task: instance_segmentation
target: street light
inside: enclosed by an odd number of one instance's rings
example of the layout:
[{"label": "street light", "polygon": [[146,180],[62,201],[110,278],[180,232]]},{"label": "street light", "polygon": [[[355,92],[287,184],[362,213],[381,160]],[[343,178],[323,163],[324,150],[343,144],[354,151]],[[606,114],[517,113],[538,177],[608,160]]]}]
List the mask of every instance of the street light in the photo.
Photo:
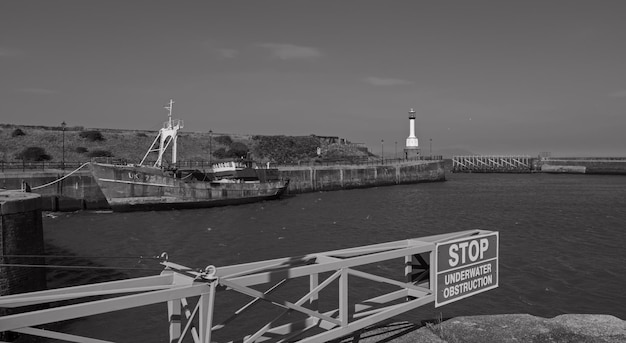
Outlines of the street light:
[{"label": "street light", "polygon": [[212,163],[212,130],[209,130],[209,164],[211,167]]},{"label": "street light", "polygon": [[430,143],[430,155],[432,158],[432,138],[429,139]]},{"label": "street light", "polygon": [[67,125],[64,120],[61,124],[62,130],[62,167],[63,171],[65,168],[65,164],[64,166],[65,160],[65,130]]},{"label": "street light", "polygon": [[385,140],[381,139],[381,164],[384,164],[384,141]]}]

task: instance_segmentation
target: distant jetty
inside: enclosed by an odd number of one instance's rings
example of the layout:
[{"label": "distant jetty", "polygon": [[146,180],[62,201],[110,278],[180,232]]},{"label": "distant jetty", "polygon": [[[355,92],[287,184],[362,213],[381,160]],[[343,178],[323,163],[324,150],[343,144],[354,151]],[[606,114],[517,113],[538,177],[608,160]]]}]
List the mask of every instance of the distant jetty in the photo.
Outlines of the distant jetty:
[{"label": "distant jetty", "polygon": [[541,172],[556,173],[572,173],[597,174],[626,175],[626,157],[549,157],[540,159],[537,163],[538,168]]},{"label": "distant jetty", "polygon": [[539,157],[533,158],[529,156],[503,155],[468,155],[466,156],[454,156],[452,160],[452,172],[457,173],[530,173],[534,172],[553,173],[599,174],[626,175],[626,157]]}]

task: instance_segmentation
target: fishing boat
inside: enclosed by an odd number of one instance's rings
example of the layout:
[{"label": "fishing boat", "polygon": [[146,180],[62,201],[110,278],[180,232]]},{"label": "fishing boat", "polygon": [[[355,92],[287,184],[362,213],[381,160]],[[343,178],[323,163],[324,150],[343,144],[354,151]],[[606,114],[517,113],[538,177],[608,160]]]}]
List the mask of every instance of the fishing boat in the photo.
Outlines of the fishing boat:
[{"label": "fishing boat", "polygon": [[[184,127],[183,121],[171,119],[174,101],[170,100],[169,104],[164,108],[168,110],[168,119],[163,125],[153,143],[139,164],[90,163],[89,167],[95,179],[111,208],[115,211],[148,210],[210,207],[248,203],[279,198],[287,188],[290,181],[281,179],[278,170],[246,160],[234,161],[225,161],[213,164],[209,170],[185,169],[177,169],[177,140],[178,130]],[[171,162],[166,165],[164,158],[166,151],[171,144]],[[147,163],[148,156],[158,153],[155,163]]]}]

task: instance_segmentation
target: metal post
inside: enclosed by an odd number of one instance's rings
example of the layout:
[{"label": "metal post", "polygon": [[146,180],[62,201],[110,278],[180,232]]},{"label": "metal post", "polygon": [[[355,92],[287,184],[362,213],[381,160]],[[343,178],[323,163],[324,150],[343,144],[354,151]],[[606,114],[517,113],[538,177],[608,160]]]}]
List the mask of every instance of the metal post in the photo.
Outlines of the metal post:
[{"label": "metal post", "polygon": [[[310,274],[309,279],[309,290],[312,291],[319,285],[319,274],[315,273],[316,274]],[[318,310],[319,294],[316,293],[309,298],[310,308],[314,310]]]},{"label": "metal post", "polygon": [[65,170],[65,133],[66,124],[64,120],[61,124],[62,130],[62,169]]},{"label": "metal post", "polygon": [[209,130],[209,167],[211,167],[212,163],[212,130]]},{"label": "metal post", "polygon": [[[413,259],[412,255],[408,255],[404,257],[405,261],[405,271],[404,269],[405,275],[405,282],[408,284],[412,282],[412,274],[413,268],[412,263],[413,265]],[[407,300],[409,300],[408,297]]]},{"label": "metal post", "polygon": [[180,299],[169,300],[167,306],[168,306],[169,326],[170,342],[178,340],[181,336],[181,303]]},{"label": "metal post", "polygon": [[341,326],[345,328],[348,326],[349,317],[348,284],[348,276],[347,269],[341,268],[341,274],[339,280],[339,319],[341,322]]},{"label": "metal post", "polygon": [[214,281],[209,283],[210,288],[209,292],[201,295],[199,300],[200,306],[199,310],[200,314],[199,318],[200,334],[200,343],[211,343],[211,334],[213,323],[213,315],[215,298],[216,282]]},{"label": "metal post", "polygon": [[397,159],[397,141],[395,141],[395,150],[394,159]]},{"label": "metal post", "polygon": [[381,139],[381,164],[384,164],[384,141],[385,140]]},{"label": "metal post", "polygon": [[432,138],[429,139],[430,143],[430,155],[432,158]]}]

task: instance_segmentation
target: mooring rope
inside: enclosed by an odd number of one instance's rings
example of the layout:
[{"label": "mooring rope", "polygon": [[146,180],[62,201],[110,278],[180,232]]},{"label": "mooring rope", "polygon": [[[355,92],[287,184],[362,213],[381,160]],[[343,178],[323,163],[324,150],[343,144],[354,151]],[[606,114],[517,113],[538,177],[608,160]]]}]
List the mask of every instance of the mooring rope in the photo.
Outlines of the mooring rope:
[{"label": "mooring rope", "polygon": [[[162,261],[167,259],[166,253],[163,253],[158,256],[83,256],[61,255],[32,255],[6,254],[0,255],[0,258],[39,258],[68,259],[128,259],[137,260],[140,265],[142,260],[158,260]],[[38,268],[76,269],[107,269],[130,270],[158,271],[162,271],[162,269],[136,267],[125,267],[113,266],[111,267],[105,266],[65,265],[49,264],[19,263],[0,263],[0,267],[15,267]]]},{"label": "mooring rope", "polygon": [[17,254],[4,254],[0,256],[0,258],[53,258],[70,258],[93,259],[128,259],[151,260],[163,260],[166,258],[162,256],[84,256],[62,255],[31,255],[23,254],[25,255]]},{"label": "mooring rope", "polygon": [[194,174],[191,173],[186,176],[179,179],[182,180],[183,180],[187,178],[192,176]]},{"label": "mooring rope", "polygon": [[93,269],[100,270],[104,269],[111,270],[111,269],[116,270],[131,270],[154,271],[162,271],[163,269],[148,268],[128,267],[116,267],[94,266],[83,266],[61,265],[49,265],[27,264],[10,264],[0,263],[0,267],[15,267],[38,268],[46,268],[69,269]]},{"label": "mooring rope", "polygon": [[68,174],[56,180],[46,184],[34,187],[31,187],[31,190],[35,190],[38,189],[43,188],[56,183],[68,177],[90,163],[91,162],[86,162],[76,169]]}]

